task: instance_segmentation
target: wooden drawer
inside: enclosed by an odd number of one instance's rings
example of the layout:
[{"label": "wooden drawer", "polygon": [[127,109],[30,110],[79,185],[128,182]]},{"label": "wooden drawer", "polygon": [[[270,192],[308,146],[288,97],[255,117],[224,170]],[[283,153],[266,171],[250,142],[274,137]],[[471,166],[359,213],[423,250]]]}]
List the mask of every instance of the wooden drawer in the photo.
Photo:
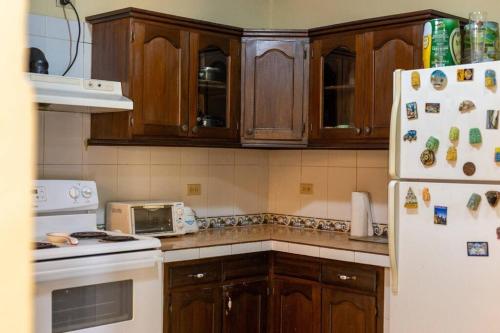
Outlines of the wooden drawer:
[{"label": "wooden drawer", "polygon": [[322,267],[322,282],[326,284],[330,284],[342,287],[364,291],[371,292],[376,292],[377,286],[377,271],[354,265],[337,262],[335,263],[325,263]]},{"label": "wooden drawer", "polygon": [[238,256],[235,258],[230,258],[224,261],[223,264],[224,280],[238,279],[238,278],[267,275],[268,273],[268,256],[264,253],[255,255],[255,254],[250,255]]},{"label": "wooden drawer", "polygon": [[319,281],[320,275],[320,262],[315,260],[309,260],[304,257],[296,255],[292,255],[277,253],[274,258],[274,273],[276,274],[295,277],[317,281]]},{"label": "wooden drawer", "polygon": [[221,282],[221,270],[222,266],[220,261],[216,261],[214,262],[201,263],[188,265],[174,266],[169,268],[169,285],[171,288],[208,283]]}]

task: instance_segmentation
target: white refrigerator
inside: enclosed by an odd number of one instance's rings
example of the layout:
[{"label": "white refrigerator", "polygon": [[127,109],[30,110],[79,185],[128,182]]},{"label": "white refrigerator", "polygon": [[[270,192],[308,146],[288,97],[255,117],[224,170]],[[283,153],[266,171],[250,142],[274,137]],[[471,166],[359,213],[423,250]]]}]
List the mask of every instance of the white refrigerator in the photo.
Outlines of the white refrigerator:
[{"label": "white refrigerator", "polygon": [[398,71],[394,73],[394,101],[391,120],[389,205],[389,249],[391,260],[391,288],[388,314],[390,333],[500,333],[500,233],[500,184],[500,131],[499,127],[500,88],[493,85],[492,74],[496,73],[500,77],[500,61],[477,64],[418,70]]}]

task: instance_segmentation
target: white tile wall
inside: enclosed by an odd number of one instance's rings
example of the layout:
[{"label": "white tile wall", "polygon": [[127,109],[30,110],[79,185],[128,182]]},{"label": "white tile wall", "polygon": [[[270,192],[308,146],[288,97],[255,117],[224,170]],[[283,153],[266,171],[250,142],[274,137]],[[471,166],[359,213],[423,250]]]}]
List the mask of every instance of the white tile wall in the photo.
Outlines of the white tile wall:
[{"label": "white tile wall", "polygon": [[[350,220],[350,200],[352,191],[370,191],[373,200],[375,222],[387,223],[387,151],[301,150],[264,150],[152,147],[85,147],[84,142],[90,133],[90,116],[81,114],[49,112],[40,112],[38,131],[38,178],[81,178],[97,180],[102,203],[98,218],[104,222],[104,201],[126,199],[159,199],[182,200],[193,207],[199,216],[246,214],[267,212]],[[50,74],[61,74],[69,58],[69,48],[70,42],[68,24],[64,19],[33,15],[29,15],[29,28],[30,46],[40,47],[45,53],[50,64]],[[69,75],[89,78],[91,59],[91,26],[84,23],[80,57]],[[202,184],[201,196],[188,196],[186,190],[187,184]],[[301,182],[314,184],[313,195],[300,195],[299,190]],[[76,38],[76,21],[70,22],[73,45]]]},{"label": "white tile wall", "polygon": [[[351,191],[366,191],[371,194],[375,223],[387,223],[387,186],[388,182],[387,151],[356,151],[334,150],[288,150],[286,151],[269,151],[269,193],[268,198],[269,212],[273,213],[290,214],[305,216],[324,217],[345,220],[351,220]],[[307,195],[300,195],[300,182],[314,184],[313,194]]]},{"label": "white tile wall", "polygon": [[[59,18],[30,14],[28,19],[29,47],[36,47],[41,49],[44,53],[49,63],[49,74],[60,75],[64,72],[68,64],[73,57],[76,51],[78,30],[78,23],[72,19],[68,23],[65,19]],[[80,42],[78,45],[79,50],[78,55],[74,64],[66,76],[90,78],[91,50],[92,46],[91,41],[91,26],[87,23],[82,21],[81,26],[82,26]]]}]

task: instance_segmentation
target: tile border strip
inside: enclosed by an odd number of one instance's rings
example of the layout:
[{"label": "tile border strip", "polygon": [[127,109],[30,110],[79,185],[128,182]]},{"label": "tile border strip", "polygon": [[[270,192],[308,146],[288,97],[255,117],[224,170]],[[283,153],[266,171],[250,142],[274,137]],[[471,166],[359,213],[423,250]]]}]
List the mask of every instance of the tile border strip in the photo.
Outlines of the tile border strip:
[{"label": "tile border strip", "polygon": [[[350,221],[343,220],[309,217],[291,215],[266,213],[254,214],[226,216],[202,217],[197,217],[197,222],[201,230],[213,228],[223,228],[244,226],[266,224],[271,224],[282,225],[297,228],[346,233],[350,231]],[[374,235],[381,236],[387,235],[387,224],[383,224],[373,223]]]}]

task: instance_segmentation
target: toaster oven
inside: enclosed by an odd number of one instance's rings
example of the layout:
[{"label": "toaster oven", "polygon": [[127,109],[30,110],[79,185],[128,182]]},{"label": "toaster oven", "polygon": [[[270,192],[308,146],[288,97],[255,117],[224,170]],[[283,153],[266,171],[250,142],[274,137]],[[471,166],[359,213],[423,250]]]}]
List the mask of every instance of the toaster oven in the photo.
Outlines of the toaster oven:
[{"label": "toaster oven", "polygon": [[184,204],[181,202],[155,201],[129,201],[125,202],[111,202],[107,204],[106,215],[106,228],[109,230],[118,230],[124,233],[153,236],[160,237],[181,235],[185,233],[184,222]]}]

